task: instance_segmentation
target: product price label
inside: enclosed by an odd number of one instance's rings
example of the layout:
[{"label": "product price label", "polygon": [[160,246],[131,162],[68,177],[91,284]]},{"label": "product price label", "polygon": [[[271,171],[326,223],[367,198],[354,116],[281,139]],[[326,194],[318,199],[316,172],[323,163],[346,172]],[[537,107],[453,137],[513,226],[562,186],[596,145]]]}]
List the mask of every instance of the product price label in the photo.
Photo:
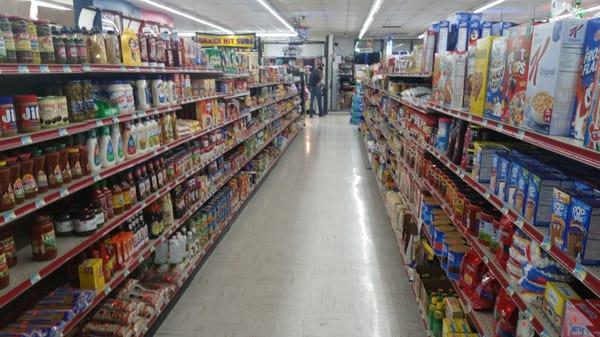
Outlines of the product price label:
[{"label": "product price label", "polygon": [[109,295],[112,290],[110,286],[108,286],[104,288],[104,293],[107,297]]},{"label": "product price label", "polygon": [[92,176],[94,182],[99,182],[101,179],[102,181],[102,179],[99,174],[96,174]]},{"label": "product price label", "polygon": [[63,72],[66,73],[72,73],[72,68],[68,65],[63,65]]},{"label": "product price label", "polygon": [[59,136],[63,137],[69,135],[69,133],[67,129],[65,128],[59,128],[58,131]]},{"label": "product price label", "polygon": [[489,264],[489,259],[488,257],[484,255],[482,259],[482,260],[486,266],[487,265]]},{"label": "product price label", "polygon": [[35,205],[38,209],[42,207],[46,204],[43,198],[42,198],[35,200]]},{"label": "product price label", "polygon": [[134,71],[136,72],[140,72],[140,68],[138,67],[134,67]]},{"label": "product price label", "polygon": [[545,236],[544,239],[541,244],[542,249],[546,250],[544,251],[549,251],[551,249],[552,243],[551,245],[551,240],[550,236]]},{"label": "product price label", "polygon": [[83,65],[82,70],[85,72],[91,72],[92,70],[92,68],[88,65]]},{"label": "product price label", "polygon": [[50,70],[48,66],[46,65],[40,65],[40,73],[50,73]]},{"label": "product price label", "polygon": [[117,117],[113,117],[112,120],[113,124],[118,124],[119,122],[119,118]]},{"label": "product price label", "polygon": [[572,272],[572,273],[579,281],[583,282],[584,281],[587,275],[587,272],[584,266],[579,263],[576,263],[576,264]]},{"label": "product price label", "polygon": [[138,260],[140,264],[144,262],[144,257],[142,256],[140,256]]},{"label": "product price label", "polygon": [[18,65],[17,68],[17,72],[20,74],[27,74],[31,71],[29,71],[29,67],[26,65]]},{"label": "product price label", "polygon": [[8,211],[3,214],[3,218],[5,223],[8,222],[12,221],[16,216],[15,212],[11,210],[12,211]]},{"label": "product price label", "polygon": [[130,273],[128,269],[125,269],[123,273],[124,277],[127,277],[129,274]]},{"label": "product price label", "polygon": [[484,127],[488,127],[488,120],[484,119],[483,119],[481,123],[482,126]]},{"label": "product price label", "polygon": [[498,132],[499,130],[500,132],[503,131],[504,127],[504,125],[500,123],[499,123],[496,128]]},{"label": "product price label", "polygon": [[506,215],[506,213],[507,215],[509,211],[507,207],[507,206],[503,206],[501,210],[502,214]]},{"label": "product price label", "polygon": [[470,122],[472,122],[473,119],[471,115],[468,115],[467,117],[467,121]]},{"label": "product price label", "polygon": [[40,281],[41,279],[41,277],[39,273],[37,273],[33,275],[29,278],[31,285],[33,285]]},{"label": "product price label", "polygon": [[485,194],[483,195],[485,199],[489,199],[491,196],[490,192],[487,190],[483,193]]},{"label": "product price label", "polygon": [[515,225],[519,228],[521,229],[524,225],[524,222],[522,218],[518,218],[515,222]]},{"label": "product price label", "polygon": [[29,135],[25,135],[20,138],[22,146],[23,145],[28,145],[32,143],[33,142],[31,136]]},{"label": "product price label", "polygon": [[506,287],[506,290],[509,296],[513,296],[515,293],[515,291],[511,285],[510,285]]},{"label": "product price label", "polygon": [[96,123],[96,127],[100,127],[104,126],[104,124],[102,120],[96,120],[95,125]]},{"label": "product price label", "polygon": [[517,135],[516,133],[516,138],[520,139],[518,140],[523,140],[525,137],[525,131],[521,130],[518,130]]},{"label": "product price label", "polygon": [[119,70],[122,72],[126,72],[127,70],[125,66],[120,66]]},{"label": "product price label", "polygon": [[69,193],[68,188],[67,188],[64,187],[59,190],[59,195],[60,193],[61,198],[69,195]]}]

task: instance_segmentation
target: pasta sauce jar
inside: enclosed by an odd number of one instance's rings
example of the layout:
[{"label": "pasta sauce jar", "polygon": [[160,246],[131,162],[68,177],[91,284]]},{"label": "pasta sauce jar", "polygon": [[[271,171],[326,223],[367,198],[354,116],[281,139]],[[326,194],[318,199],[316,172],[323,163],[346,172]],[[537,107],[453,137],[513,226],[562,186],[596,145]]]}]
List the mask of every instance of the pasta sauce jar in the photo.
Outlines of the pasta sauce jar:
[{"label": "pasta sauce jar", "polygon": [[57,249],[56,240],[53,223],[48,215],[37,215],[31,228],[31,244],[34,260],[43,261],[54,259],[57,255]]}]

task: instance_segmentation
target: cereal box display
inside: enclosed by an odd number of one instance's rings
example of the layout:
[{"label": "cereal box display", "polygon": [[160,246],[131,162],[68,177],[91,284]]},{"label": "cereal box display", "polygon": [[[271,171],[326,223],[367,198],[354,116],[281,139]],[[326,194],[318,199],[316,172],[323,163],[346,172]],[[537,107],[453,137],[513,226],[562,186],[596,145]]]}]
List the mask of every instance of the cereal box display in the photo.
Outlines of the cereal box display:
[{"label": "cereal box display", "polygon": [[501,119],[503,109],[502,88],[505,69],[507,38],[505,37],[497,37],[492,44],[492,49],[490,57],[490,61],[487,85],[486,101],[485,105],[484,114],[485,117],[497,120]]},{"label": "cereal box display", "polygon": [[565,136],[569,134],[575,94],[573,90],[576,86],[580,61],[583,51],[583,45],[586,28],[586,21],[574,19],[567,19],[558,21],[541,24],[534,26],[532,41],[527,88],[526,93],[528,104],[525,110],[525,126],[539,132],[550,135]]},{"label": "cereal box display", "polygon": [[591,265],[600,265],[600,197],[596,195],[578,192],[573,192],[569,208],[569,220],[567,230],[565,243],[562,248],[580,263]]},{"label": "cereal box display", "polygon": [[489,60],[491,52],[492,43],[495,37],[489,37],[478,40],[475,55],[475,72],[472,77],[471,83],[470,112],[474,115],[479,116],[483,116],[484,107],[486,98],[487,86],[487,79],[489,63]]},{"label": "cereal box display", "polygon": [[575,101],[573,105],[573,118],[571,126],[571,136],[582,141],[585,135],[585,131],[589,117],[590,107],[591,109],[596,74],[598,55],[600,52],[600,18],[595,18],[588,21],[584,42],[584,53],[583,60],[580,65],[577,83]]},{"label": "cereal box display", "polygon": [[470,111],[470,105],[471,87],[475,72],[475,63],[476,45],[469,48],[467,53],[466,66],[466,72],[464,90],[463,108]]},{"label": "cereal box display", "polygon": [[531,47],[531,41],[533,30],[533,25],[529,24],[524,24],[511,29],[507,40],[506,61],[504,79],[502,85],[502,95],[504,100],[503,113],[501,119],[503,122],[519,126],[524,121],[524,113],[527,103],[526,94],[528,70]]},{"label": "cereal box display", "polygon": [[544,167],[529,167],[529,180],[524,208],[524,218],[531,223],[537,226],[548,226],[549,224],[552,211],[552,204],[554,188],[565,189],[571,189],[573,185],[573,181],[559,171]]},{"label": "cereal box display", "polygon": [[466,53],[462,52],[447,52],[441,61],[441,76],[439,84],[442,86],[443,100],[443,104],[452,108],[461,108],[463,103],[465,70],[466,64]]}]

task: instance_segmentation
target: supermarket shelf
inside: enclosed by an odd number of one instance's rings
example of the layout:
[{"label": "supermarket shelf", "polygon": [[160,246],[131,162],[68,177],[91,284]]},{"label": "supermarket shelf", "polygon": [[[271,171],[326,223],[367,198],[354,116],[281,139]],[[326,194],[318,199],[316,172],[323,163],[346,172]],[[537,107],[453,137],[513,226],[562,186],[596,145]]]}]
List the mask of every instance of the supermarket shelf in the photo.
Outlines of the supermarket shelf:
[{"label": "supermarket shelf", "polygon": [[252,75],[249,73],[233,73],[235,74],[229,73],[224,73],[222,77],[223,78],[228,79],[245,78],[249,77]]},{"label": "supermarket shelf", "polygon": [[222,98],[226,99],[229,99],[240,98],[251,95],[250,94],[250,91],[246,91],[248,92],[239,93],[237,94],[227,95]]},{"label": "supermarket shelf", "polygon": [[0,75],[34,75],[79,74],[110,73],[145,73],[168,74],[182,73],[212,75],[216,77],[222,75],[222,71],[207,69],[196,67],[152,67],[134,66],[112,65],[88,64],[45,64],[41,65],[29,64],[0,64]]},{"label": "supermarket shelf", "polygon": [[223,98],[229,96],[225,93],[217,93],[213,95],[196,97],[188,99],[184,99],[179,103],[183,105],[185,104],[189,104],[199,102],[201,101],[214,99]]},{"label": "supermarket shelf", "polygon": [[279,98],[270,102],[266,103],[243,110],[243,113],[250,113],[264,108],[269,106],[292,98],[298,95],[298,93],[294,93],[281,98]]},{"label": "supermarket shelf", "polygon": [[387,73],[389,74],[384,74],[388,77],[394,77],[413,78],[428,78],[432,77],[432,74],[430,73]]},{"label": "supermarket shelf", "polygon": [[283,85],[290,85],[296,83],[293,81],[280,81],[276,82],[260,83],[252,84],[248,85],[248,88],[251,89],[264,87],[268,86]]},{"label": "supermarket shelf", "polygon": [[0,290],[0,308],[13,300],[25,291],[33,286],[43,278],[48,276],[59,268],[69,260],[103,237],[124,222],[143,210],[146,206],[157,200],[161,197],[215,160],[236,147],[277,120],[283,117],[294,110],[296,106],[278,115],[262,125],[246,132],[245,136],[239,139],[222,151],[184,175],[176,179],[163,187],[144,200],[140,202],[124,213],[112,219],[101,229],[93,235],[87,238],[75,237],[57,237],[57,244],[59,251],[59,256],[51,261],[39,262],[33,262],[30,257],[31,255],[29,247],[24,247],[17,252],[19,261],[27,261],[27,263],[22,262],[15,267],[10,269],[11,281],[12,286]]}]

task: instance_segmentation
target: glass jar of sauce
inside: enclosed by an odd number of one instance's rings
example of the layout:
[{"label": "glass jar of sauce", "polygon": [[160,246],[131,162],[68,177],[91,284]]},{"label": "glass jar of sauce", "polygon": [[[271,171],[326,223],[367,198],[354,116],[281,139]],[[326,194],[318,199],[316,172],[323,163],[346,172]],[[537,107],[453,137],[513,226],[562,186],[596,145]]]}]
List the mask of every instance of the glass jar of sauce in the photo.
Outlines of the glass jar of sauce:
[{"label": "glass jar of sauce", "polygon": [[14,38],[10,21],[8,17],[4,15],[0,14],[0,34],[2,34],[6,51],[6,57],[0,57],[0,63],[16,63],[17,61],[16,50]]},{"label": "glass jar of sauce", "polygon": [[54,217],[54,224],[55,232],[57,236],[65,236],[69,235],[73,233],[75,229],[74,225],[74,221],[70,212],[61,212]]},{"label": "glass jar of sauce", "polygon": [[17,124],[19,132],[27,133],[32,132],[39,131],[41,127],[40,121],[39,110],[39,106],[38,99],[36,95],[18,95],[14,97],[14,102],[17,120]]},{"label": "glass jar of sauce", "polygon": [[81,212],[77,213],[76,218],[74,222],[75,231],[77,235],[82,236],[87,236],[92,234],[96,232],[97,228],[96,213],[95,209],[85,207]]},{"label": "glass jar of sauce", "polygon": [[4,231],[0,233],[0,252],[3,252],[5,254],[8,267],[14,267],[17,263],[17,252],[13,234],[8,231]]},{"label": "glass jar of sauce", "polygon": [[30,39],[31,48],[32,52],[32,63],[35,64],[40,64],[41,62],[40,52],[39,47],[39,42],[37,34],[37,29],[33,20],[27,20],[27,28]]},{"label": "glass jar of sauce", "polygon": [[37,36],[38,40],[41,63],[46,64],[51,64],[55,63],[55,54],[53,41],[51,29],[48,21],[42,20],[36,21],[37,31]]},{"label": "glass jar of sauce", "polygon": [[57,250],[56,239],[54,230],[54,226],[49,216],[40,214],[35,217],[33,225],[31,227],[31,244],[33,256],[34,259],[40,261],[45,261],[54,259],[57,255]]},{"label": "glass jar of sauce", "polygon": [[71,147],[67,149],[68,151],[68,159],[71,170],[72,179],[78,179],[82,177],[83,176],[83,172],[82,167],[80,161],[80,155],[79,148],[77,147]]},{"label": "glass jar of sauce", "polygon": [[18,63],[30,64],[33,60],[30,36],[29,37],[27,20],[20,17],[13,16],[8,18],[11,23],[11,27],[13,36],[15,43],[15,47],[17,59]]},{"label": "glass jar of sauce", "polygon": [[51,30],[53,45],[55,62],[58,64],[66,64],[67,62],[67,54],[65,45],[63,40],[60,35],[60,32],[54,26]]}]

